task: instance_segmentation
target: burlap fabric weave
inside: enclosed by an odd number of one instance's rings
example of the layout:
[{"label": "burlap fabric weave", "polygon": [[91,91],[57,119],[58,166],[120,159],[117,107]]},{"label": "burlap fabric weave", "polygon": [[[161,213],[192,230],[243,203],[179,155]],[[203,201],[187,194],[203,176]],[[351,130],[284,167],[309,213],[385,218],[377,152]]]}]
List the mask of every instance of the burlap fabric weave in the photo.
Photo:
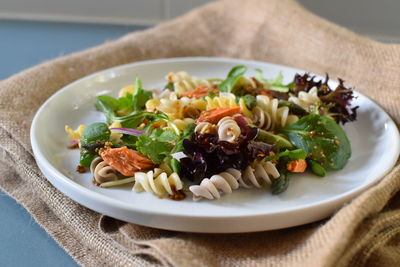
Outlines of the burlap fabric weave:
[{"label": "burlap fabric weave", "polygon": [[400,115],[400,45],[384,44],[365,39],[345,29],[335,25],[307,11],[292,0],[249,0],[245,1],[224,1],[213,3],[198,9],[182,17],[149,30],[128,35],[118,40],[85,51],[44,63],[14,76],[0,83],[0,187],[25,207],[37,221],[79,264],[86,266],[143,266],[149,264],[188,266],[356,266],[364,265],[379,266],[394,266],[400,262],[400,169],[399,164],[380,182],[345,206],[327,220],[289,229],[256,233],[228,235],[194,234],[157,230],[131,224],[126,224],[100,215],[77,204],[50,185],[37,168],[29,142],[29,130],[32,118],[39,106],[52,94],[72,81],[94,72],[117,65],[146,59],[187,56],[212,56],[254,59],[287,65],[322,74],[328,72],[333,77],[344,77],[347,83],[377,101],[399,124]]}]

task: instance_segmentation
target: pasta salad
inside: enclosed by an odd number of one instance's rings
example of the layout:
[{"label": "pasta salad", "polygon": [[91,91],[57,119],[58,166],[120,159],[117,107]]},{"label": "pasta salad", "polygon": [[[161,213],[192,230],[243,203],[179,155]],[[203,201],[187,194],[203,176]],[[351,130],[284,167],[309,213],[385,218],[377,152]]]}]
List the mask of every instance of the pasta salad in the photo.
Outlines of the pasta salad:
[{"label": "pasta salad", "polygon": [[351,106],[355,94],[340,78],[337,88],[328,86],[329,76],[320,81],[308,73],[295,75],[291,83],[284,85],[282,73],[273,79],[266,79],[258,68],[255,77],[244,76],[248,67],[240,65],[232,68],[224,79],[212,78],[203,79],[195,77],[184,71],[166,74],[166,86],[162,89],[145,90],[138,76],[134,84],[120,89],[118,99],[104,94],[97,97],[95,108],[105,114],[105,122],[94,122],[88,125],[81,125],[74,129],[67,125],[65,129],[69,136],[70,142],[69,148],[80,148],[78,172],[91,171],[94,184],[103,188],[132,185],[133,192],[148,192],[158,197],[179,200],[190,194],[194,200],[206,199],[213,200],[230,193],[239,188],[256,188],[276,194],[283,193],[290,185],[290,176],[309,171],[318,176],[325,176],[326,172],[343,169],[351,156],[351,146],[345,132],[340,125],[355,120],[357,107]]}]

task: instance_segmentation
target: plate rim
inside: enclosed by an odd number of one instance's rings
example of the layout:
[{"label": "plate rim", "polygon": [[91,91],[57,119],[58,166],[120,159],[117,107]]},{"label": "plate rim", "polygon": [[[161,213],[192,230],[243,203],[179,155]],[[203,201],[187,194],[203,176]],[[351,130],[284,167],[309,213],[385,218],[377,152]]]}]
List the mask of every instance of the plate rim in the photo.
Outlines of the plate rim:
[{"label": "plate rim", "polygon": [[113,72],[130,67],[152,64],[162,63],[202,61],[223,62],[237,64],[264,64],[272,66],[278,69],[287,69],[298,72],[298,71],[305,72],[303,70],[283,65],[262,61],[221,57],[176,57],[172,58],[154,59],[134,62],[116,66],[96,72],[80,78],[64,86],[49,97],[40,107],[36,112],[31,125],[30,132],[30,139],[33,152],[35,158],[43,175],[59,190],[68,197],[73,199],[82,205],[87,206],[79,201],[64,193],[64,191],[54,184],[52,180],[44,174],[42,168],[46,168],[53,176],[51,177],[71,189],[88,198],[107,205],[116,206],[128,212],[133,212],[150,215],[165,216],[170,216],[182,218],[227,219],[242,219],[250,216],[254,218],[256,217],[273,216],[296,212],[303,212],[317,207],[324,208],[330,206],[335,206],[339,204],[344,203],[382,180],[383,177],[392,170],[396,163],[399,156],[400,148],[400,137],[398,129],[392,118],[379,104],[372,100],[367,96],[357,91],[356,92],[376,106],[380,113],[384,114],[387,119],[387,121],[394,130],[397,150],[393,153],[396,155],[385,170],[380,172],[372,182],[364,184],[346,192],[340,194],[328,199],[301,205],[297,207],[285,208],[278,211],[269,212],[265,210],[260,210],[253,214],[231,215],[211,215],[209,216],[180,214],[174,210],[162,211],[150,211],[143,207],[133,207],[126,203],[95,191],[93,191],[75,182],[59,171],[49,162],[43,154],[36,140],[36,131],[39,118],[43,111],[52,100],[76,84],[108,72]]}]

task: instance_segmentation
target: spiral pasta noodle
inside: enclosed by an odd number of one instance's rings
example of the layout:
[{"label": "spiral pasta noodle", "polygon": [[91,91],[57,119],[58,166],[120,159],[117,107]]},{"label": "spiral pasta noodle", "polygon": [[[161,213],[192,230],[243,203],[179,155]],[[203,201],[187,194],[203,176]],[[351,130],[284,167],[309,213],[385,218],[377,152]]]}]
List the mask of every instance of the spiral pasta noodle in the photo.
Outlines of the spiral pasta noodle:
[{"label": "spiral pasta noodle", "polygon": [[256,96],[257,106],[253,110],[253,123],[258,127],[270,131],[283,127],[284,127],[297,121],[298,117],[295,115],[289,114],[289,107],[278,107],[279,103],[279,99],[271,99],[267,96],[261,95]]},{"label": "spiral pasta noodle", "polygon": [[253,167],[249,165],[243,172],[239,180],[240,187],[248,188],[255,187],[260,188],[262,182],[266,183],[271,184],[272,180],[271,178],[278,178],[280,175],[274,164],[268,161],[266,162],[255,163]]},{"label": "spiral pasta noodle", "polygon": [[217,125],[218,127],[218,134],[219,140],[224,141],[231,142],[231,143],[237,140],[241,133],[241,130],[236,121],[231,117],[225,117],[219,121]]},{"label": "spiral pasta noodle", "polygon": [[230,168],[225,171],[213,176],[210,178],[205,178],[201,181],[200,185],[194,185],[189,187],[189,189],[193,194],[193,200],[199,200],[203,198],[210,199],[208,200],[219,199],[221,196],[220,190],[225,194],[229,194],[233,192],[231,191],[240,187],[238,181],[241,175],[241,171],[231,168]]},{"label": "spiral pasta noodle", "polygon": [[173,122],[180,131],[184,131],[184,130],[187,125],[195,122],[195,120],[191,118],[185,118],[183,119],[177,119],[173,120]]},{"label": "spiral pasta noodle", "polygon": [[146,110],[150,112],[159,111],[166,113],[171,120],[180,119],[185,119],[186,115],[186,111],[188,107],[190,107],[200,112],[206,110],[206,101],[199,99],[193,99],[186,97],[178,98],[177,93],[166,90],[161,96],[160,98],[153,98],[147,101],[145,105],[146,106]]},{"label": "spiral pasta noodle", "polygon": [[302,91],[298,93],[298,96],[290,96],[288,100],[300,106],[306,110],[310,112],[312,112],[313,107],[318,106],[318,105],[321,101],[318,96],[318,91],[317,87],[312,87],[309,92]]},{"label": "spiral pasta noodle", "polygon": [[167,81],[174,84],[174,89],[177,94],[180,95],[184,94],[185,92],[193,90],[202,85],[209,87],[212,87],[211,83],[206,80],[197,78],[198,77],[190,76],[188,72],[181,71],[179,72],[173,72],[169,73],[166,77]]},{"label": "spiral pasta noodle", "polygon": [[206,103],[207,101],[206,110],[216,109],[214,108],[223,107],[237,107],[238,105],[236,102],[236,98],[234,94],[230,93],[220,93],[220,95],[213,98],[207,96],[205,98]]},{"label": "spiral pasta noodle", "polygon": [[207,122],[201,122],[196,125],[194,132],[202,135],[205,134],[213,134],[217,133],[217,126],[211,123]]},{"label": "spiral pasta noodle", "polygon": [[173,173],[168,176],[166,172],[160,168],[156,168],[146,173],[144,172],[136,172],[134,176],[135,178],[135,183],[133,189],[136,192],[143,192],[143,191],[151,193],[161,198],[167,197],[176,194],[176,191],[181,190],[183,187],[182,181],[177,173]]},{"label": "spiral pasta noodle", "polygon": [[118,179],[117,171],[112,167],[107,164],[101,157],[97,157],[91,162],[90,169],[90,170],[96,183],[101,184],[107,182],[114,181]]}]

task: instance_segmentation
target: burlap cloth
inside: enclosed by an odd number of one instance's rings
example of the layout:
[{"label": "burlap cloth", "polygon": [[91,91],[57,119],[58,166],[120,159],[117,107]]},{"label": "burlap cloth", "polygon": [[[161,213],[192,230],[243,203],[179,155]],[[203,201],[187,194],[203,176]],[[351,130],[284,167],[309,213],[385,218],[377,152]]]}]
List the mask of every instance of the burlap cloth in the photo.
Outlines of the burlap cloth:
[{"label": "burlap cloth", "polygon": [[339,76],[345,78],[348,85],[355,85],[356,89],[373,98],[399,123],[400,119],[400,45],[384,44],[365,39],[345,29],[335,25],[307,11],[293,0],[252,0],[248,1],[225,1],[209,4],[182,17],[149,30],[128,35],[118,40],[78,53],[47,62],[16,75],[0,83],[0,187],[25,207],[42,227],[82,266],[133,266],[151,264],[186,266],[269,266],[354,266],[365,265],[394,266],[400,262],[400,171],[399,164],[380,182],[345,206],[328,220],[289,229],[257,233],[228,235],[194,234],[158,230],[121,222],[101,215],[81,206],[59,192],[42,176],[35,163],[29,141],[29,130],[32,118],[39,106],[52,94],[72,81],[94,72],[117,65],[145,59],[190,56],[215,56],[254,59],[292,66],[321,74],[328,72],[333,77]]}]

